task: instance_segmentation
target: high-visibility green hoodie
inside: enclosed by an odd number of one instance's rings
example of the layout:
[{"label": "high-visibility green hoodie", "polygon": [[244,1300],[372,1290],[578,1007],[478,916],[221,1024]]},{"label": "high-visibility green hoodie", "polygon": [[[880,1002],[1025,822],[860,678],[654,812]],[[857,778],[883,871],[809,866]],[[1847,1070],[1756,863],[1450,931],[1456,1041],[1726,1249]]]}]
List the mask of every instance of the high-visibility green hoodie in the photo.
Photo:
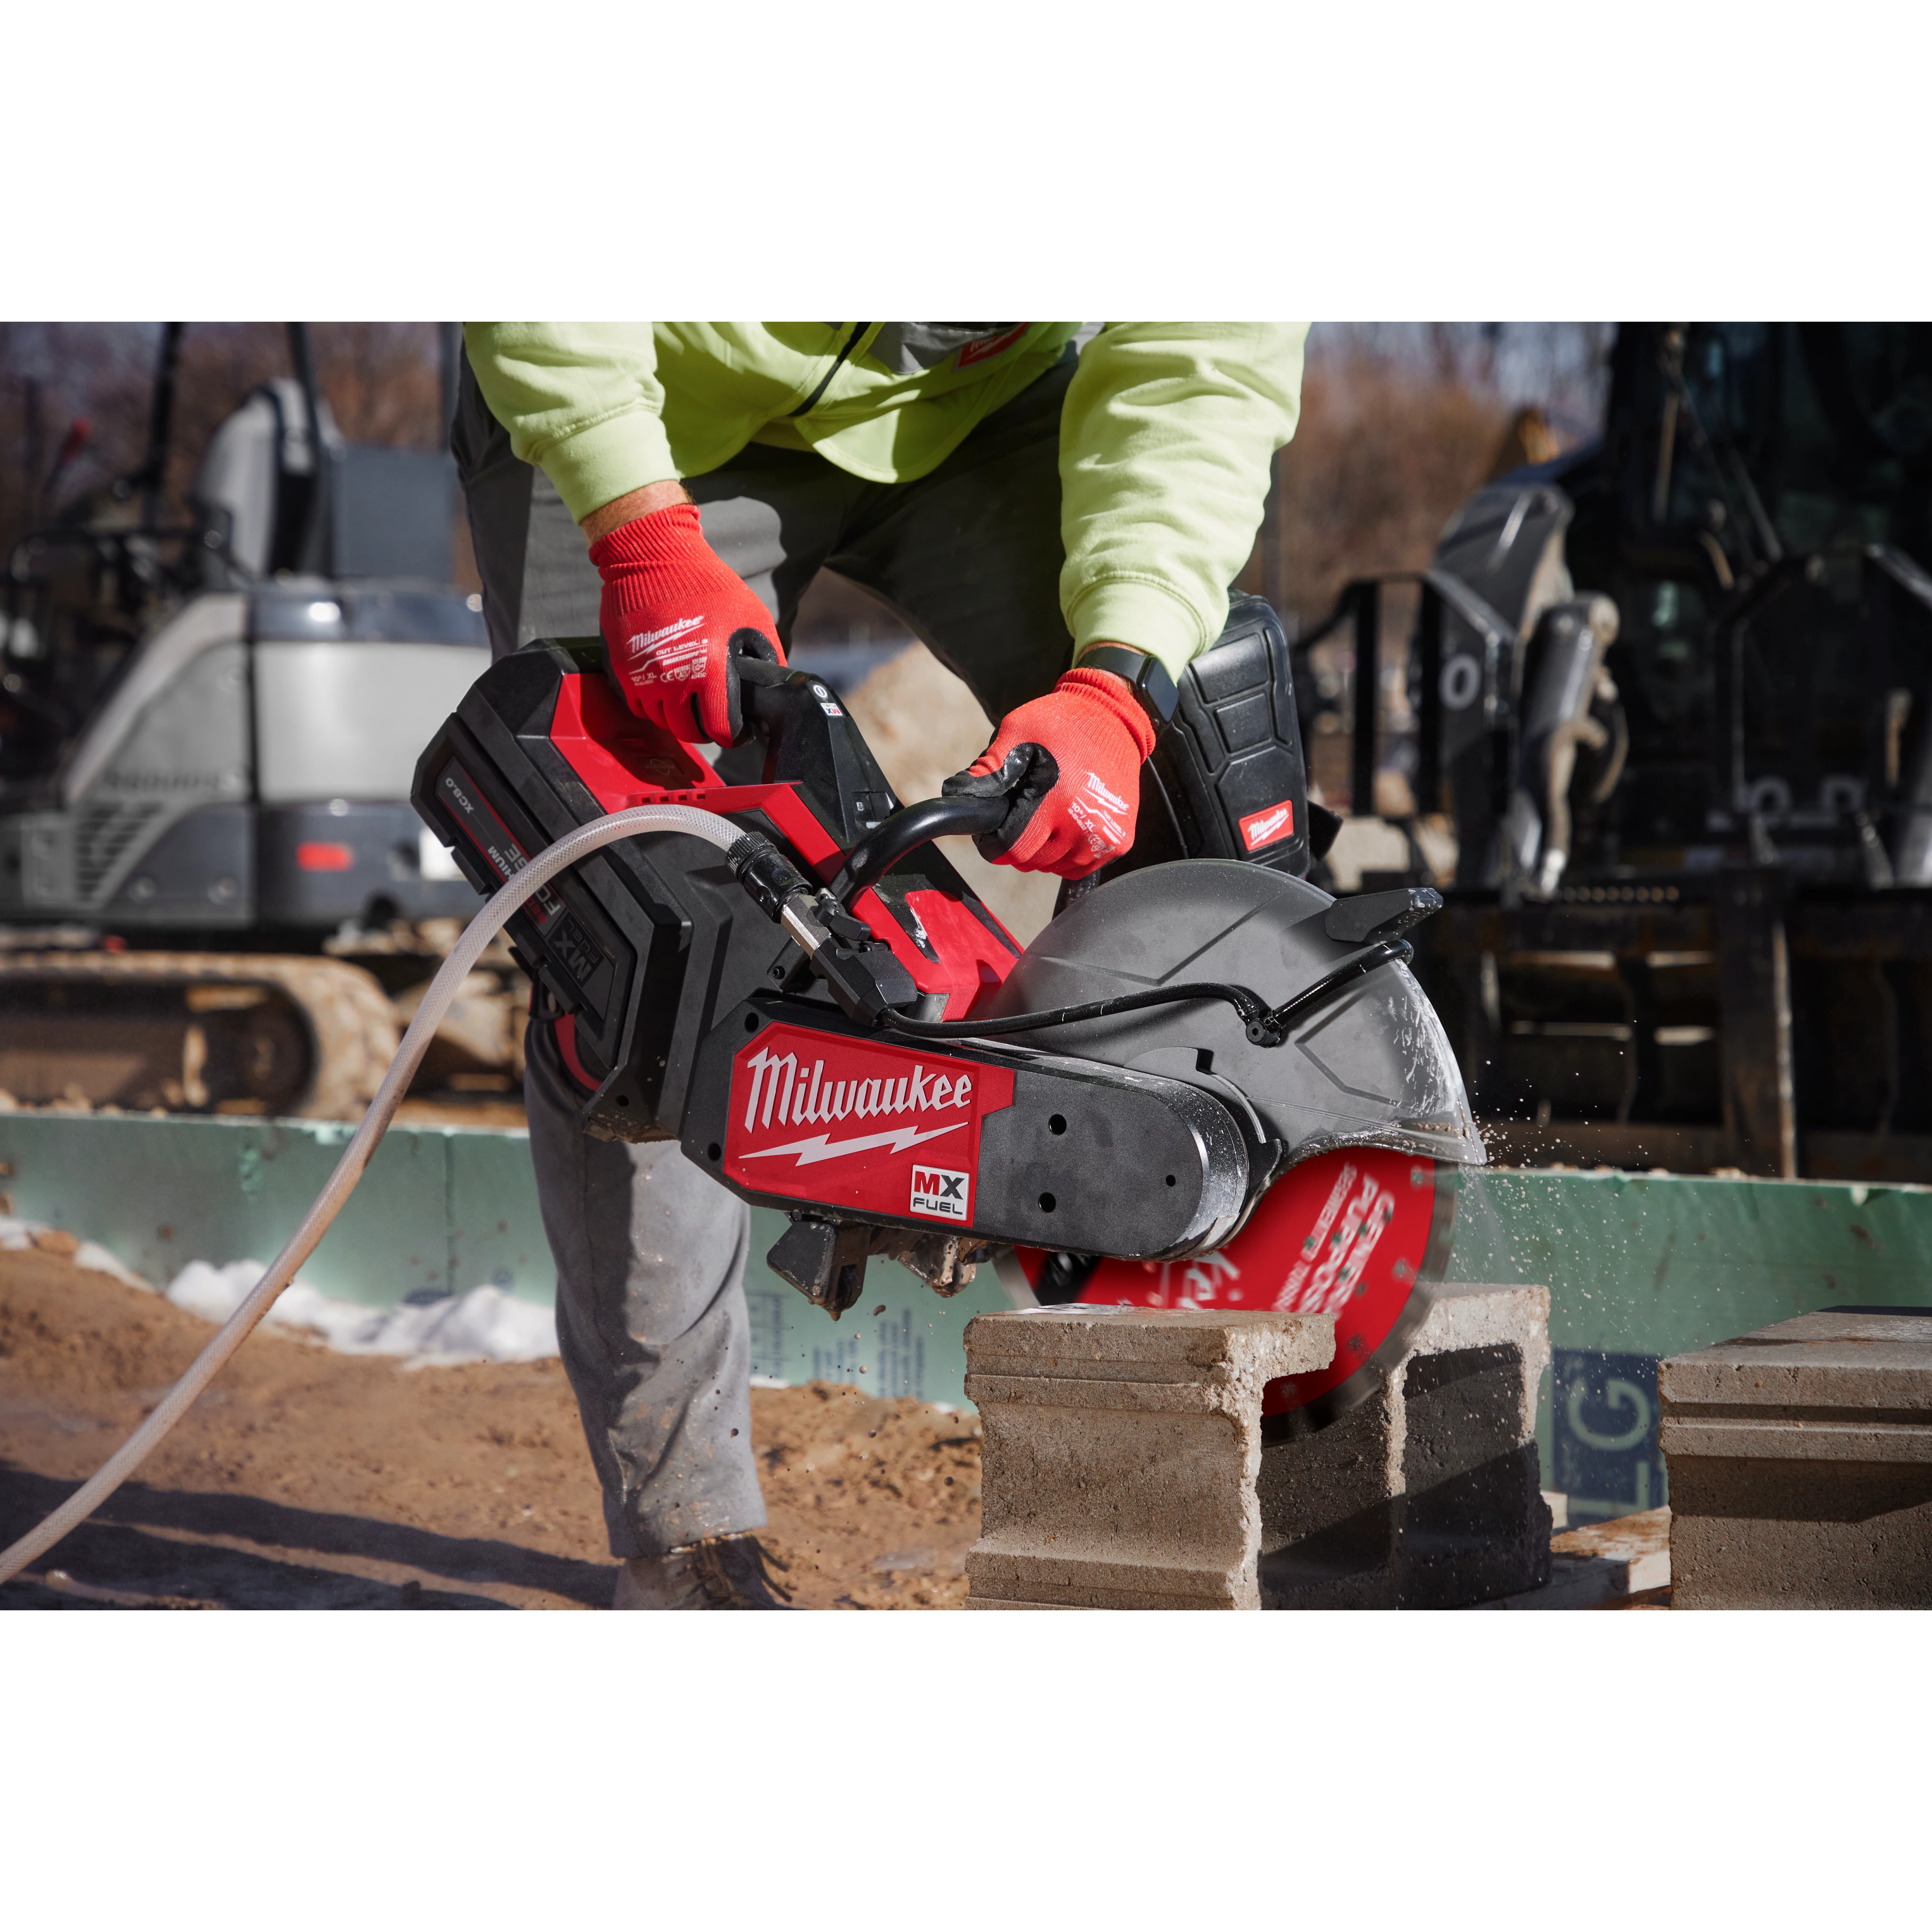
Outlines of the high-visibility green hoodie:
[{"label": "high-visibility green hoodie", "polygon": [[[542,467],[577,519],[634,489],[716,469],[751,442],[814,452],[851,474],[878,482],[910,482],[933,470],[975,427],[1058,362],[1079,324],[466,323],[466,350],[483,395],[521,459]],[[1248,558],[1263,510],[1273,452],[1289,440],[1297,422],[1306,324],[1108,323],[1084,346],[1064,406],[1060,436],[1063,608],[1078,648],[1105,639],[1154,653],[1174,673],[1217,637],[1226,620],[1227,586]]]}]

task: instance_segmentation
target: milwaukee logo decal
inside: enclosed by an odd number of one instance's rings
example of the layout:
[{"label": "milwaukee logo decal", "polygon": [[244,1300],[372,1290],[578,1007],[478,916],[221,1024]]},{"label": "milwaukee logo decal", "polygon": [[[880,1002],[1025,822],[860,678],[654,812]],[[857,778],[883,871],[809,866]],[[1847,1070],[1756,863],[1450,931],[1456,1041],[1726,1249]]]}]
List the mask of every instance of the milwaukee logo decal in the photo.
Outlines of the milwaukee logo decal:
[{"label": "milwaukee logo decal", "polygon": [[635,634],[630,640],[633,651],[642,651],[680,638],[704,621],[700,615],[676,620],[656,630]]},{"label": "milwaukee logo decal", "polygon": [[1292,802],[1284,800],[1242,818],[1238,822],[1246,849],[1251,852],[1294,835],[1294,827]]},{"label": "milwaukee logo decal", "polygon": [[1067,800],[1068,812],[1086,836],[1090,852],[1097,860],[1104,860],[1131,843],[1131,834],[1124,819],[1129,809],[1126,801],[1112,791],[1096,773],[1087,773],[1083,789]]},{"label": "milwaukee logo decal", "polygon": [[[1012,1104],[1012,1070],[776,1022],[734,1053],[722,1150],[726,1178],[746,1190],[844,1207],[887,1220],[928,1216],[956,1223],[967,1221],[983,1117]],[[907,1206],[914,1196],[929,1204]]]},{"label": "milwaukee logo decal", "polygon": [[912,1170],[909,1212],[965,1222],[970,1219],[970,1175],[965,1172],[927,1167],[915,1164]]}]

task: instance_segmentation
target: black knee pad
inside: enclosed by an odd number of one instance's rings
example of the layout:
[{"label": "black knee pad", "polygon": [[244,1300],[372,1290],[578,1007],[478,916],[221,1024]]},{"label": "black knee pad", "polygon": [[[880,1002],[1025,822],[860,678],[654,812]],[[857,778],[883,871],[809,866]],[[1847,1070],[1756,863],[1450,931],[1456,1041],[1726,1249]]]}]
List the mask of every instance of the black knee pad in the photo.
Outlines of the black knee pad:
[{"label": "black knee pad", "polygon": [[1152,865],[1186,857],[1246,860],[1301,878],[1326,849],[1337,820],[1316,808],[1322,824],[1311,828],[1306,770],[1296,706],[1288,640],[1275,611],[1260,598],[1234,592],[1225,628],[1216,643],[1187,666],[1177,681],[1178,704],[1142,770],[1138,830],[1132,850],[1095,874],[1096,882]]}]

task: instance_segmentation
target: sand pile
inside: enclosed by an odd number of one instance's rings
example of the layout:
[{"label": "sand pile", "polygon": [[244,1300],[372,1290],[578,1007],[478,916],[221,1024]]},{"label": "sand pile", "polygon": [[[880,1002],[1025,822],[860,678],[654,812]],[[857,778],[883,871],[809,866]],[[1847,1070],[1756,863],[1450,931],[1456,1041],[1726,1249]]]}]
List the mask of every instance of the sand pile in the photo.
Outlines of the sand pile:
[{"label": "sand pile", "polygon": [[[585,1607],[608,1604],[614,1574],[574,1402],[556,1360],[405,1369],[393,1358],[342,1354],[289,1331],[259,1330],[141,1472],[26,1578],[0,1589],[0,1607]],[[946,1607],[964,1601],[963,1555],[979,1532],[979,1429],[974,1418],[833,1384],[752,1392],[753,1435],[771,1520],[766,1541],[802,1607]],[[12,1540],[71,1491],[148,1412],[209,1336],[207,1323],[156,1295],[76,1264],[55,1244],[0,1252],[0,1543]]]}]

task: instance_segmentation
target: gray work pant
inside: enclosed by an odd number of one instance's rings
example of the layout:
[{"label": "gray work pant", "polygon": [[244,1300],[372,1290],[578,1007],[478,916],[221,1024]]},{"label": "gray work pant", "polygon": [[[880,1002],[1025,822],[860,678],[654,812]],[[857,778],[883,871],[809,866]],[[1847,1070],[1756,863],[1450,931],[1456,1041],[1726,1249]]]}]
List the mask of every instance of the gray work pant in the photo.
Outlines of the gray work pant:
[{"label": "gray work pant", "polygon": [[[758,1528],[765,1520],[749,1438],[750,1342],[742,1281],[748,1241],[748,1209],[668,1142],[635,1145],[592,1140],[575,1128],[579,1101],[544,1024],[530,1029],[525,1089],[539,1201],[556,1268],[560,1346],[602,1486],[612,1554],[622,1558],[656,1555],[703,1538]],[[828,566],[874,592],[962,680],[993,718],[1048,689],[1070,660],[1072,640],[1060,610],[1058,424],[1072,354],[974,432],[932,475],[908,484],[868,484],[809,454],[749,446],[720,470],[686,480],[710,544],[773,611],[784,641],[812,577]],[[600,582],[579,532],[548,478],[513,456],[507,434],[490,416],[465,362],[453,435],[494,652],[500,656],[540,636],[590,636],[598,632]]]}]

